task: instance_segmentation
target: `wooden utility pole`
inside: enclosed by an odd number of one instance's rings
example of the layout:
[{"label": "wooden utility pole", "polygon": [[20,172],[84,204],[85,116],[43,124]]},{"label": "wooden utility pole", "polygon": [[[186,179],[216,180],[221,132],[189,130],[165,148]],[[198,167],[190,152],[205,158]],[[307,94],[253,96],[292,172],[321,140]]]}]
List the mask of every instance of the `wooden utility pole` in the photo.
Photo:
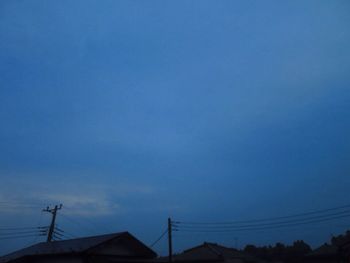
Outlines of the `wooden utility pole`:
[{"label": "wooden utility pole", "polygon": [[52,214],[52,218],[48,233],[47,240],[47,242],[51,242],[52,240],[53,235],[55,228],[55,222],[57,213],[57,209],[58,210],[62,209],[62,204],[59,205],[61,206],[55,205],[56,206],[52,209],[51,209],[48,207],[42,211],[44,212],[48,212]]},{"label": "wooden utility pole", "polygon": [[168,244],[169,252],[168,259],[169,257],[169,262],[172,262],[172,225],[171,218],[168,218]]}]

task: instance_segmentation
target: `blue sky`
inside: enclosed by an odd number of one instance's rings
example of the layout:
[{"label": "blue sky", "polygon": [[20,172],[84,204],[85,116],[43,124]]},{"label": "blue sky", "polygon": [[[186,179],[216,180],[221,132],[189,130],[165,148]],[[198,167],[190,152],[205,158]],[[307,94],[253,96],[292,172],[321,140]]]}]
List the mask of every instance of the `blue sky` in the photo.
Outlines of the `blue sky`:
[{"label": "blue sky", "polygon": [[[48,204],[64,203],[61,214],[90,226],[89,230],[58,217],[59,226],[77,236],[128,230],[148,244],[155,240],[165,228],[168,215],[178,220],[211,221],[250,219],[284,215],[348,204],[350,140],[350,75],[350,3],[346,1],[78,1],[0,1],[0,178],[0,227],[47,225],[50,217],[40,212]],[[233,246],[237,237],[241,246],[248,243],[265,244],[303,239],[315,246],[348,229],[350,225],[345,220],[318,225],[258,233],[239,233],[231,235],[196,235],[175,237],[175,251],[206,240]],[[1,240],[0,253],[5,253],[38,240]],[[164,239],[155,249],[160,253],[167,252]]]}]

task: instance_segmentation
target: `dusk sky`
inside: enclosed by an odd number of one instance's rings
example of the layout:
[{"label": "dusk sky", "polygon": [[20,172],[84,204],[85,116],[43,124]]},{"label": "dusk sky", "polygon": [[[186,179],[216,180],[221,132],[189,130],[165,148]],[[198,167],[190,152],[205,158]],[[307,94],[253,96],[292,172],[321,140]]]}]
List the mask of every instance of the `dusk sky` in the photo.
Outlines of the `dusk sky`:
[{"label": "dusk sky", "polygon": [[[64,204],[57,217],[57,225],[72,237],[128,231],[149,246],[165,230],[168,216],[175,220],[212,222],[246,220],[284,216],[350,204],[350,1],[294,1],[190,1],[82,1],[26,1],[2,0],[0,7],[0,228],[48,226],[51,216],[41,210],[49,205]],[[302,239],[315,247],[350,228],[349,218],[323,223],[278,229],[229,233],[174,233],[174,252],[208,241],[230,246],[243,247],[247,244],[265,245]],[[44,237],[0,239],[0,255],[46,239]],[[167,252],[166,238],[153,247],[161,256]]]}]

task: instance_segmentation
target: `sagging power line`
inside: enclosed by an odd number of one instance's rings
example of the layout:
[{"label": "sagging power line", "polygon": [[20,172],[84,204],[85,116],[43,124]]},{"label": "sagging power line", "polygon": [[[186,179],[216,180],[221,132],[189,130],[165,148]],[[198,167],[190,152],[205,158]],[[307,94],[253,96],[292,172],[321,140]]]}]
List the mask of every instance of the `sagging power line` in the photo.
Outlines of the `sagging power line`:
[{"label": "sagging power line", "polygon": [[153,248],[164,236],[168,233],[168,229],[166,229],[160,236],[160,237],[155,240],[150,246],[150,248]]},{"label": "sagging power line", "polygon": [[310,224],[325,222],[350,217],[350,205],[344,206],[309,212],[285,216],[251,220],[239,221],[211,222],[195,222],[177,221],[173,222],[174,231],[191,232],[227,232],[260,230],[289,227]]},{"label": "sagging power line", "polygon": [[[346,211],[350,211],[350,204],[348,205],[340,206],[332,208],[322,209],[324,210],[318,210],[307,212],[290,215],[277,217],[274,217],[259,219],[242,220],[238,221],[225,221],[209,222],[187,221],[181,222],[182,224],[193,224],[200,225],[198,224],[205,225],[228,225],[242,223],[249,223],[267,221],[274,221],[284,219],[302,217],[315,214],[326,214],[332,211],[339,211],[343,210]],[[174,223],[180,223],[180,222],[178,221],[174,221]]]},{"label": "sagging power line", "polygon": [[45,236],[47,232],[48,228],[46,227],[19,227],[15,228],[15,227],[6,228],[2,227],[0,230],[0,240],[11,239],[25,238],[30,237],[34,237]]}]

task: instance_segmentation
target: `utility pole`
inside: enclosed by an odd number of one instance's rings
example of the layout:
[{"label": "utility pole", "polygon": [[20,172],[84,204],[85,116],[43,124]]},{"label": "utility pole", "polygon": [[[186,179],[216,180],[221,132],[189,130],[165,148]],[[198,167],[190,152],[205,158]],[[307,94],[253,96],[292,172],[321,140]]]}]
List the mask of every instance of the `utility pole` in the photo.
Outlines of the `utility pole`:
[{"label": "utility pole", "polygon": [[168,254],[169,262],[171,263],[172,261],[172,225],[171,218],[168,218],[168,240],[169,256]]},{"label": "utility pole", "polygon": [[42,210],[44,212],[48,212],[52,214],[52,218],[48,233],[47,240],[47,242],[51,242],[52,240],[53,234],[55,229],[55,225],[56,215],[58,210],[62,209],[62,204],[58,205],[60,206],[56,205],[53,209],[50,209],[48,206],[47,208]]}]

